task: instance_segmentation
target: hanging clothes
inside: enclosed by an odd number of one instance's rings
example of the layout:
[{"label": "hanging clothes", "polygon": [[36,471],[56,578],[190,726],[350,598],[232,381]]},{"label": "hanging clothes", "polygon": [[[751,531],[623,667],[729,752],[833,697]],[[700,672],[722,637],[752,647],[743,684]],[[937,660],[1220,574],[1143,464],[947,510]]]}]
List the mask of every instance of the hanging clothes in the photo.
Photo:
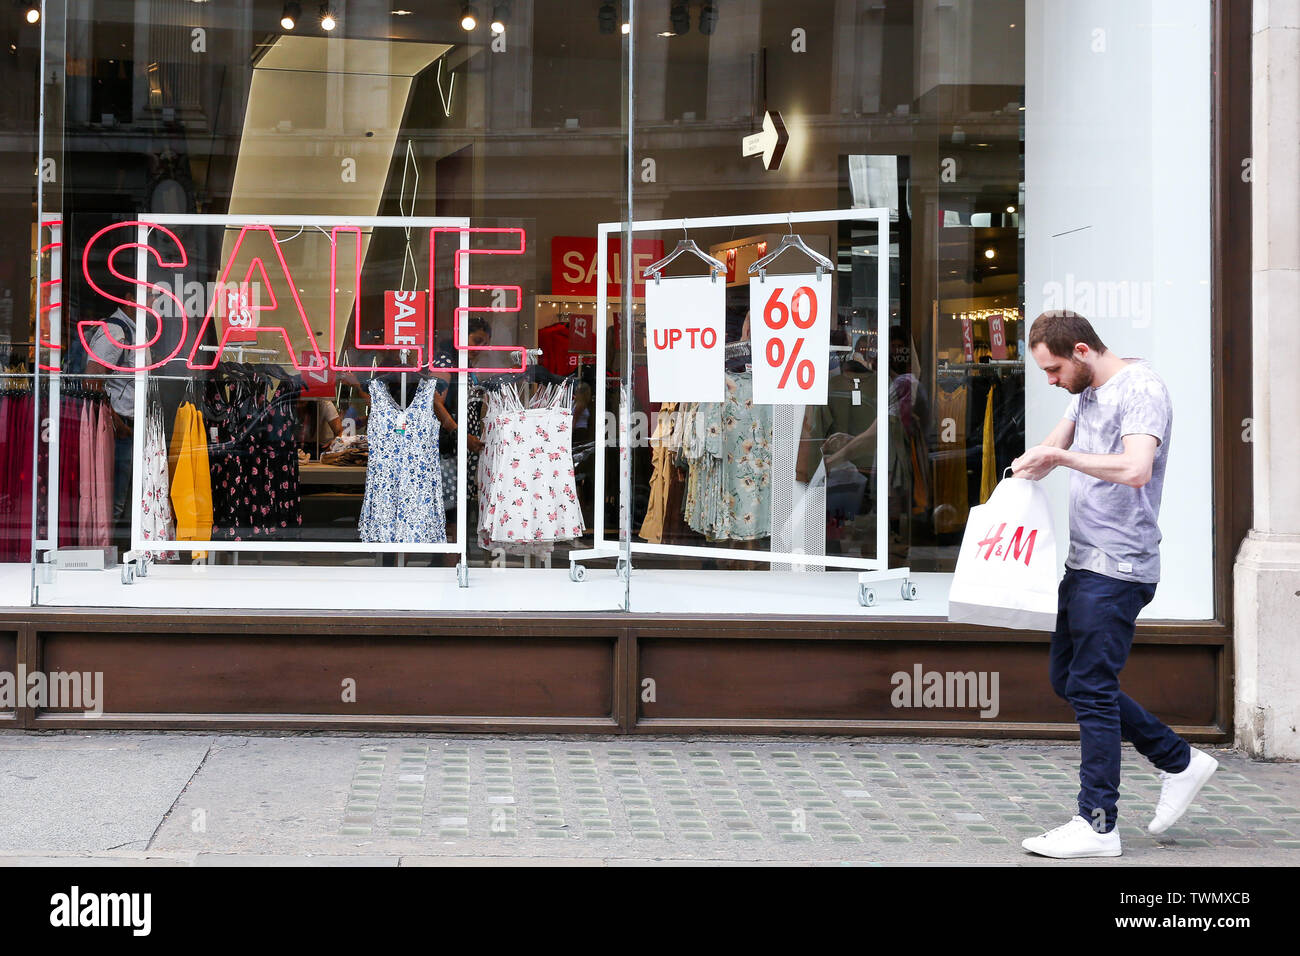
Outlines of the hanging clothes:
[{"label": "hanging clothes", "polygon": [[943,534],[961,531],[964,527],[969,514],[966,456],[966,428],[968,388],[964,383],[952,388],[940,387],[938,391],[936,413],[939,441],[939,451],[934,467],[934,526],[937,533]]},{"label": "hanging clothes", "polygon": [[[208,433],[203,413],[193,403],[185,402],[179,408],[174,422],[168,458],[170,486],[169,494],[176,526],[175,535],[176,540],[211,541],[213,526],[212,478],[208,453]],[[190,552],[193,558],[205,556],[206,552]]]},{"label": "hanging clothes", "polygon": [[[25,562],[30,560],[32,544],[32,516],[33,494],[41,495],[45,489],[34,487],[32,442],[33,436],[33,394],[29,385],[6,389],[0,396],[0,440],[3,444],[3,459],[0,463],[0,562]],[[38,449],[39,459],[37,474],[46,473],[48,443],[41,443]]]},{"label": "hanging clothes", "polygon": [[982,443],[982,463],[980,493],[980,504],[987,502],[997,483],[998,477],[994,436],[994,399],[997,389],[995,385],[989,390],[985,406]]},{"label": "hanging clothes", "polygon": [[75,547],[78,543],[80,500],[80,437],[81,401],[76,398],[61,395],[59,405],[58,531],[57,547]]},{"label": "hanging clothes", "polygon": [[683,507],[687,524],[711,541],[750,541],[770,536],[771,518],[772,406],[753,403],[752,372],[726,373],[726,399],[722,403],[700,403],[686,423],[683,440],[684,452],[691,466]]},{"label": "hanging clothes", "polygon": [[[174,539],[176,530],[169,492],[169,462],[162,421],[161,407],[152,401],[146,416],[143,455],[140,465],[141,497],[140,525],[142,539],[149,541]],[[167,550],[152,550],[148,553],[155,560],[176,560],[177,552]]]},{"label": "hanging clothes", "polygon": [[681,501],[686,485],[676,462],[681,446],[681,428],[685,407],[673,402],[662,403],[658,412],[654,431],[650,439],[652,450],[652,469],[647,510],[638,534],[642,539],[652,543],[662,543],[665,537],[673,537],[680,528],[682,512]]},{"label": "hanging clothes", "polygon": [[358,528],[361,541],[397,543],[446,543],[445,515],[441,487],[442,480],[438,438],[439,423],[434,410],[434,398],[437,388],[435,379],[421,380],[409,405],[404,409],[396,403],[383,379],[373,378],[368,387],[371,403],[367,437],[369,449],[365,491]]},{"label": "hanging clothes", "polygon": [[297,424],[296,401],[304,386],[297,376],[270,378],[276,372],[257,370],[250,366],[233,365],[222,369],[222,376],[210,380],[207,405],[217,419],[217,439],[208,449],[212,489],[213,539],[237,541],[284,537],[301,525],[301,499],[295,431]]},{"label": "hanging clothes", "polygon": [[543,387],[526,406],[514,385],[490,392],[484,415],[484,450],[479,463],[479,543],[485,550],[502,550],[510,554],[548,555],[555,543],[579,537],[586,528],[577,496],[572,453],[572,384]]}]

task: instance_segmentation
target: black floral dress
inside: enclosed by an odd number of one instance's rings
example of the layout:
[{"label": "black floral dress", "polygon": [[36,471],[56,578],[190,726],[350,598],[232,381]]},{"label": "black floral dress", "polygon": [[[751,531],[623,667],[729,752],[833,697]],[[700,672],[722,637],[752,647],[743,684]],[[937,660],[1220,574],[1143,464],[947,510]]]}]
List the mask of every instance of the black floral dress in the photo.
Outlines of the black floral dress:
[{"label": "black floral dress", "polygon": [[216,441],[210,446],[209,459],[212,476],[214,539],[240,541],[287,537],[302,526],[301,503],[296,436],[296,402],[304,386],[295,379],[279,383],[268,398],[264,387],[240,381],[212,384],[207,395],[210,409],[218,420]]}]

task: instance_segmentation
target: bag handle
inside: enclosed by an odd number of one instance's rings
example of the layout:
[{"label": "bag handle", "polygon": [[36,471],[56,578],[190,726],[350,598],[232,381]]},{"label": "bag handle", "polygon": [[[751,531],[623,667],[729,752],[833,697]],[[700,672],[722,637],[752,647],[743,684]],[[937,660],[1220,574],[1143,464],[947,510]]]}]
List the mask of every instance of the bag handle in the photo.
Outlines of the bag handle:
[{"label": "bag handle", "polygon": [[1002,478],[1003,480],[1009,477],[1007,473],[1013,470],[1011,466],[1007,466],[1003,472]]}]

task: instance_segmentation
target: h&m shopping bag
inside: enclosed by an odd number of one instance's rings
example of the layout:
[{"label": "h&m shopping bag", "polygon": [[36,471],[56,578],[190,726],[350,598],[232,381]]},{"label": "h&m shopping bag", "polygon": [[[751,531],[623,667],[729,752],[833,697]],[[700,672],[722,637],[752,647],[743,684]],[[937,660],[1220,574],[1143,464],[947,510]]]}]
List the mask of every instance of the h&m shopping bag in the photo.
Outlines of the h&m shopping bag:
[{"label": "h&m shopping bag", "polygon": [[985,504],[971,508],[949,597],[949,622],[1053,632],[1057,615],[1057,550],[1048,497],[1037,482],[1018,478],[1003,478]]}]

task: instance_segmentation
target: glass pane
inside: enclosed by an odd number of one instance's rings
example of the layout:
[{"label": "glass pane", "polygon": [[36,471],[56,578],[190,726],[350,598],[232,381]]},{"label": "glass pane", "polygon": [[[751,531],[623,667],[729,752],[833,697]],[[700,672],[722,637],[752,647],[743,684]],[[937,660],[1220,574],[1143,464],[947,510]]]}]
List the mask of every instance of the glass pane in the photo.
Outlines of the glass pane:
[{"label": "glass pane", "polygon": [[[60,511],[59,557],[39,575],[40,601],[50,604],[505,610],[623,609],[628,585],[609,562],[591,566],[588,581],[571,583],[568,553],[594,544],[599,402],[616,412],[618,379],[596,380],[596,224],[619,221],[625,185],[624,36],[590,11],[560,2],[504,4],[501,25],[462,22],[461,3],[426,2],[409,11],[339,3],[324,15],[285,16],[281,3],[154,0],[131,10],[86,0],[48,14],[66,24],[67,104],[50,122],[46,142],[78,142],[58,190],[68,262],[55,416],[82,459],[64,458],[49,502],[75,502]],[[119,559],[100,572],[70,571],[69,548],[116,545]],[[611,541],[619,536],[616,503],[608,525]]]}]

